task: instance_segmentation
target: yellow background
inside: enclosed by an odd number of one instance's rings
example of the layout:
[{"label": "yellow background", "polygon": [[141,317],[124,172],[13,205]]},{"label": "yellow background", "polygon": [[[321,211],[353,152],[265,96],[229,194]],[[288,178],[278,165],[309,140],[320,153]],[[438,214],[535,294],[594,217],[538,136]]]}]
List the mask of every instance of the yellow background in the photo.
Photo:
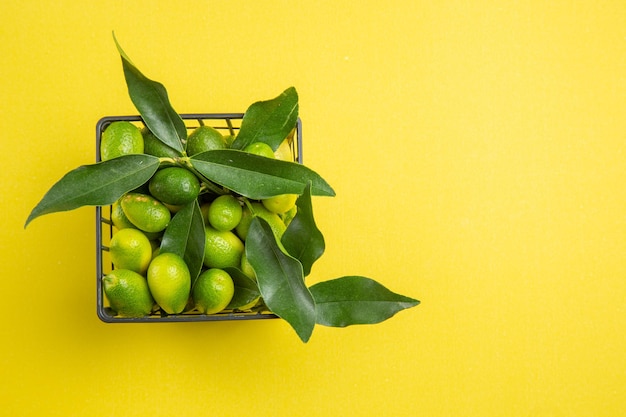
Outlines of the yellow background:
[{"label": "yellow background", "polygon": [[[5,416],[88,416],[245,415],[290,416],[614,416],[626,414],[626,220],[626,154],[626,3],[622,1],[337,1],[86,2],[4,1],[0,7],[0,133],[1,137],[0,298],[0,408]],[[334,329],[317,326],[309,343],[304,345],[286,323],[276,320],[231,323],[105,324],[96,318],[94,209],[88,208],[41,217],[23,231],[26,216],[51,185],[70,169],[95,161],[95,123],[104,115],[137,114],[126,93],[121,64],[111,36],[113,29],[132,60],[150,77],[164,83],[178,112],[240,112],[255,100],[271,98],[292,84],[299,90],[305,161],[336,189],[337,198],[315,198],[317,222],[326,236],[327,251],[314,268],[311,282],[352,274],[371,276],[395,291],[420,299],[422,304],[378,325]]]}]

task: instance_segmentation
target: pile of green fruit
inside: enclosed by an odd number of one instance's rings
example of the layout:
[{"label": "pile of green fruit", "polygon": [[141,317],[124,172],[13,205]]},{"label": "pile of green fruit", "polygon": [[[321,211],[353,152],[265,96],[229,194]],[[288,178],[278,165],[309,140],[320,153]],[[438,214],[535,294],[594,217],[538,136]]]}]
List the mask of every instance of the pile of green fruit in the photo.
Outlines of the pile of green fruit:
[{"label": "pile of green fruit", "polygon": [[[148,128],[141,129],[129,121],[117,120],[104,124],[99,143],[100,157],[105,161],[125,155],[143,153],[162,158],[160,167],[150,180],[138,189],[126,193],[111,206],[110,221],[114,227],[108,250],[114,270],[102,278],[103,290],[116,315],[122,317],[142,317],[149,314],[164,315],[187,313],[215,314],[224,311],[240,311],[265,310],[256,282],[256,275],[247,259],[244,245],[253,216],[258,216],[267,221],[279,242],[296,212],[297,194],[283,194],[259,200],[251,200],[224,189],[208,190],[201,175],[197,174],[192,166],[184,166],[182,156],[161,143]],[[191,203],[198,203],[204,227],[204,250],[200,257],[186,252],[186,248],[177,246],[186,239],[172,238],[171,233],[186,228],[176,223],[188,216],[186,212],[178,213]],[[192,130],[185,143],[185,153],[190,156],[213,150],[230,148],[234,135],[225,136],[198,117],[202,124]],[[293,131],[275,151],[264,142],[254,142],[242,150],[251,154],[294,162]],[[172,217],[176,217],[174,225],[169,228]],[[153,262],[162,251],[160,258]]]},{"label": "pile of green fruit", "polygon": [[308,341],[316,324],[336,327],[380,323],[402,310],[418,305],[420,301],[393,292],[372,279],[360,276],[346,276],[306,286],[306,278],[325,249],[324,239],[314,220],[311,196],[335,196],[334,190],[319,174],[294,160],[292,147],[298,119],[298,94],[292,86],[273,99],[253,103],[244,114],[236,134],[224,135],[210,126],[200,125],[189,133],[184,121],[172,107],[163,85],[148,78],[139,71],[115,40],[121,59],[129,95],[141,117],[143,128],[127,121],[114,121],[105,126],[100,139],[99,162],[73,169],[51,187],[27,218],[26,225],[38,216],[85,206],[111,206],[111,220],[115,229],[108,247],[113,269],[102,278],[103,290],[115,314],[124,317],[139,317],[156,314],[175,315],[191,312],[209,315],[227,311],[267,310],[288,322],[303,342]]}]

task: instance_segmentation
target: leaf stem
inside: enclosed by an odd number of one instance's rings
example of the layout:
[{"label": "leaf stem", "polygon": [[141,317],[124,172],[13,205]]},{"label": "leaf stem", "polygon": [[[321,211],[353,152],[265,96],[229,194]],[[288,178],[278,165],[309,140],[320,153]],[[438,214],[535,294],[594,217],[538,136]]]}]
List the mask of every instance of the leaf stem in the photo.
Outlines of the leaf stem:
[{"label": "leaf stem", "polygon": [[159,163],[160,165],[164,164],[168,164],[177,165],[178,163],[178,158],[168,157],[159,157]]},{"label": "leaf stem", "polygon": [[257,215],[256,214],[253,207],[250,202],[248,198],[244,197],[242,197],[242,199],[244,203],[252,214],[255,215]]}]

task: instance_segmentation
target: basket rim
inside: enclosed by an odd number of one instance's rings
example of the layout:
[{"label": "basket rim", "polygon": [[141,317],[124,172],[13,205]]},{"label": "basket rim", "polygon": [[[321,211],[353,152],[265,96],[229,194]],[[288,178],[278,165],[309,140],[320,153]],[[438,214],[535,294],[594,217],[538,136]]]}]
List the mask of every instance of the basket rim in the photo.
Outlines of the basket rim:
[{"label": "basket rim", "polygon": [[[276,314],[269,312],[263,312],[255,311],[249,312],[227,311],[211,315],[190,313],[186,313],[167,315],[150,315],[142,317],[119,317],[111,315],[108,308],[104,306],[104,294],[102,286],[103,270],[103,261],[102,256],[103,246],[102,242],[103,232],[103,224],[110,220],[103,218],[102,206],[95,206],[96,232],[96,296],[97,317],[104,323],[143,323],[188,322],[232,321],[280,318]],[[108,115],[100,118],[96,124],[96,162],[100,162],[100,142],[102,130],[110,123],[116,121],[143,122],[143,118],[139,115]],[[182,113],[178,115],[184,120],[202,119],[211,120],[243,119],[245,113],[232,112],[228,113]],[[297,163],[302,163],[302,123],[299,116],[296,122]]]}]

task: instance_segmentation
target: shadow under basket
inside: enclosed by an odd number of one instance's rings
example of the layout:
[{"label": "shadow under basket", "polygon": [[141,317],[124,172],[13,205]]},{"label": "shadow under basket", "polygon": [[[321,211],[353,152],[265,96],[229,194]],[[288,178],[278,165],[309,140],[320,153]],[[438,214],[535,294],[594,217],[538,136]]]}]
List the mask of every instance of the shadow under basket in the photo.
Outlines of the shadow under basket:
[{"label": "shadow under basket", "polygon": [[[278,318],[279,317],[265,309],[247,311],[227,310],[214,314],[203,314],[195,310],[188,311],[178,314],[168,314],[159,309],[144,317],[134,318],[117,316],[110,306],[103,289],[102,278],[113,269],[108,250],[110,241],[115,230],[111,218],[111,206],[101,207],[97,206],[96,211],[96,269],[97,311],[98,317],[104,322],[110,323],[137,322],[141,323],[156,322],[186,322],[269,319]],[[244,113],[211,113],[209,114],[180,114],[186,126],[189,133],[200,126],[205,125],[213,127],[225,135],[236,135],[240,127]],[[141,116],[107,116],[99,120],[96,126],[96,161],[100,162],[100,145],[101,135],[108,125],[116,121],[127,121],[134,124],[141,129],[146,128]],[[290,147],[294,160],[302,164],[302,147],[301,122],[298,118],[295,134]]]}]

